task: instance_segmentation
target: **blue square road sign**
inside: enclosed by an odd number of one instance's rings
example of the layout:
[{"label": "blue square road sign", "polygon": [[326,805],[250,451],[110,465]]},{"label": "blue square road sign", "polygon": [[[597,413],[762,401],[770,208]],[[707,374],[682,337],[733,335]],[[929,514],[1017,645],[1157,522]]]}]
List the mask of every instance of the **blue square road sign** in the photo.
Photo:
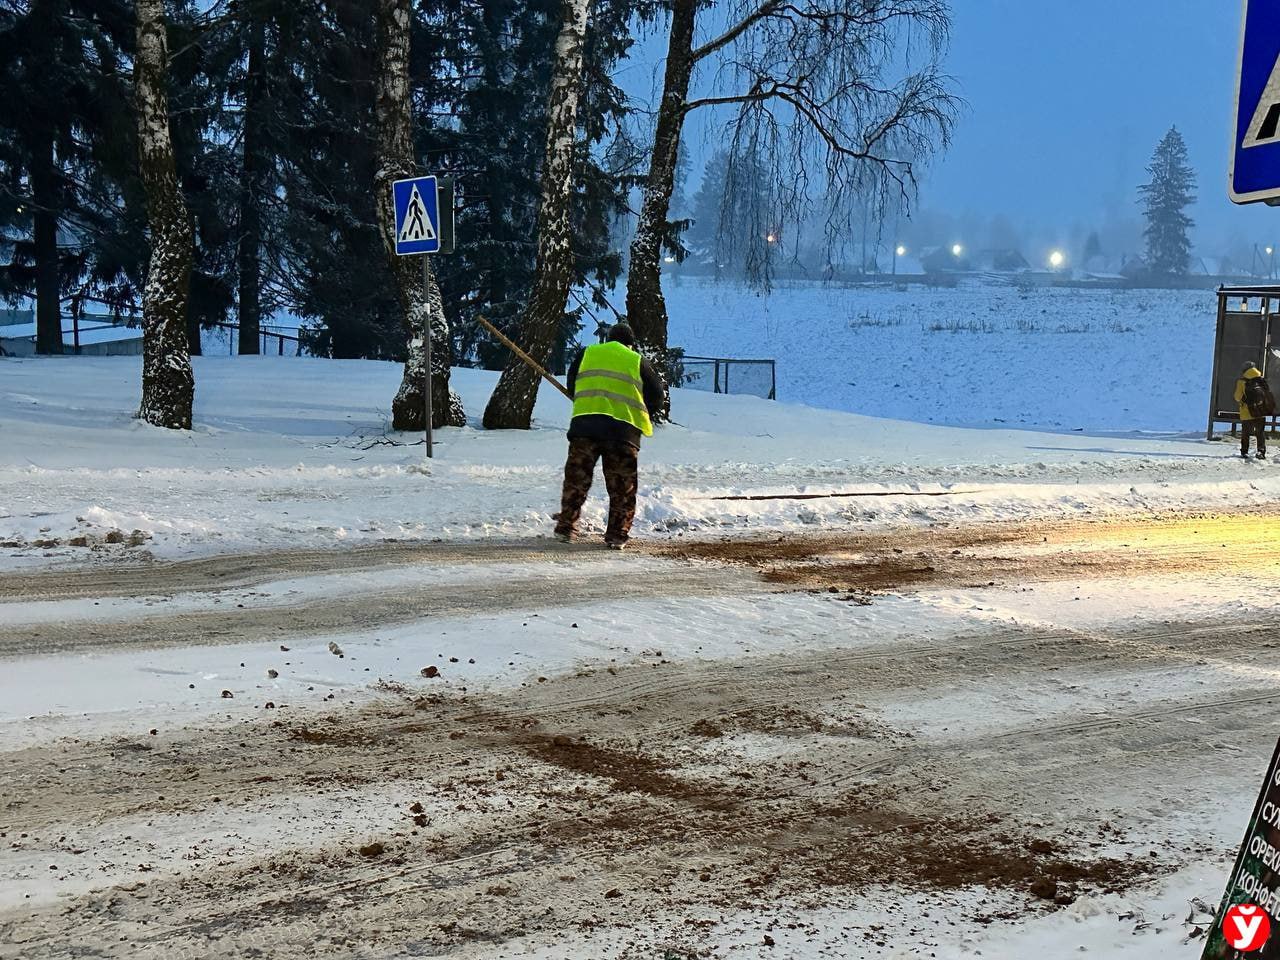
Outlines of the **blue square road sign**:
[{"label": "blue square road sign", "polygon": [[1280,0],[1245,0],[1229,190],[1233,203],[1248,203],[1280,199]]},{"label": "blue square road sign", "polygon": [[441,228],[436,176],[426,176],[392,182],[392,186],[395,215],[395,250],[398,255],[405,255],[439,253],[441,246]]}]

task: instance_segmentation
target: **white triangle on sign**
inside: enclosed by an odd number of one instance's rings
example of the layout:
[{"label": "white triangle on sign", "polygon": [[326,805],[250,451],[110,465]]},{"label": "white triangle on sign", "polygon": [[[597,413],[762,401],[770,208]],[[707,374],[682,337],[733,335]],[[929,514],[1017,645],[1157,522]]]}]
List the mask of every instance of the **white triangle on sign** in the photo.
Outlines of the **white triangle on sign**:
[{"label": "white triangle on sign", "polygon": [[436,240],[436,233],[418,188],[418,183],[413,183],[409,202],[407,206],[398,240],[399,243]]},{"label": "white triangle on sign", "polygon": [[1280,58],[1279,56],[1255,112],[1242,146],[1246,148],[1276,143],[1280,142]]}]

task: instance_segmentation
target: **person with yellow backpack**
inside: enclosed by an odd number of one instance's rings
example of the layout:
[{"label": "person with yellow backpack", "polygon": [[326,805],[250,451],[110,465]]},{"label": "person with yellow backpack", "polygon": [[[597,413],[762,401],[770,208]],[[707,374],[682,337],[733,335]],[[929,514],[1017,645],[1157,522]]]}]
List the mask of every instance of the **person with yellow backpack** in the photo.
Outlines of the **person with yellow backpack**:
[{"label": "person with yellow backpack", "polygon": [[573,541],[581,511],[589,493],[597,461],[603,461],[604,478],[609,497],[609,510],[605,541],[609,548],[621,550],[628,541],[635,513],[638,482],[638,456],[642,437],[653,434],[652,418],[664,401],[664,385],[652,365],[634,349],[635,339],[631,326],[621,322],[611,327],[607,342],[587,346],[574,360],[567,374],[567,386],[574,399],[568,434],[569,450],[565,466],[561,508],[556,517],[555,535],[562,542]]},{"label": "person with yellow backpack", "polygon": [[1248,458],[1251,437],[1256,437],[1257,447],[1257,459],[1266,460],[1266,433],[1267,419],[1277,413],[1276,403],[1265,377],[1252,361],[1245,363],[1235,388],[1234,397],[1239,406],[1241,429],[1241,458]]}]

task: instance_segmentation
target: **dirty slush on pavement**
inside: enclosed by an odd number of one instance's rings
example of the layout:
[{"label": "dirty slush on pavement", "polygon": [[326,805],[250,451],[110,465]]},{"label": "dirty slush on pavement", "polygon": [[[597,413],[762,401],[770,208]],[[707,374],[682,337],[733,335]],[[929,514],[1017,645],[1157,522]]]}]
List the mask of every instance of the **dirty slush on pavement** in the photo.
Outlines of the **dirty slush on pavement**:
[{"label": "dirty slush on pavement", "polygon": [[[940,904],[961,891],[988,891],[962,908],[967,921],[983,924],[1157,878],[1207,850],[1184,838],[1135,837],[1114,822],[1119,811],[1091,801],[1120,783],[1156,782],[1170,763],[1201,764],[1205,794],[1217,771],[1177,720],[1193,714],[1205,735],[1267,729],[1278,698],[1268,685],[1217,696],[1188,680],[1186,689],[1082,717],[935,732],[885,718],[911,715],[911,705],[971,689],[1027,689],[1054,673],[1086,670],[1100,680],[1120,679],[1133,669],[1189,668],[1276,644],[1280,623],[1170,624],[1115,633],[998,627],[948,639],[919,639],[736,660],[672,662],[658,650],[489,694],[382,681],[372,701],[252,721],[56,743],[8,751],[0,835],[5,843],[0,955],[39,959],[90,952],[99,956],[314,956],[483,953],[518,938],[558,938],[613,927],[634,938],[634,956],[705,956],[705,915],[857,902],[867,890],[889,887],[930,891]],[[897,537],[670,544],[651,551],[680,557],[689,579],[707,591],[799,591],[806,603],[875,602],[880,593],[939,583],[988,587],[977,575],[1055,578],[1165,570],[1216,556],[1208,540],[1230,536],[1230,525],[1183,517],[1155,523],[932,531],[910,557]],[[854,932],[873,956],[884,936],[871,925]]]}]

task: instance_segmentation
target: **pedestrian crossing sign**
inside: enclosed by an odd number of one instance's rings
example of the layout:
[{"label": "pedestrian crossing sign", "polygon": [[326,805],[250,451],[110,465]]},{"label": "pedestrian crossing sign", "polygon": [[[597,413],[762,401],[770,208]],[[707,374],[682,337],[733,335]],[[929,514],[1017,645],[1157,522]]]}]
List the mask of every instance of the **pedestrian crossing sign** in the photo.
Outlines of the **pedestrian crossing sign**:
[{"label": "pedestrian crossing sign", "polygon": [[395,215],[395,250],[398,255],[407,255],[437,253],[441,251],[441,233],[437,179],[434,175],[395,181],[392,186]]},{"label": "pedestrian crossing sign", "polygon": [[1237,85],[1237,106],[1233,127],[1234,135],[1229,190],[1232,201],[1240,204],[1262,201],[1280,203],[1280,0],[1245,0],[1241,48]]}]

